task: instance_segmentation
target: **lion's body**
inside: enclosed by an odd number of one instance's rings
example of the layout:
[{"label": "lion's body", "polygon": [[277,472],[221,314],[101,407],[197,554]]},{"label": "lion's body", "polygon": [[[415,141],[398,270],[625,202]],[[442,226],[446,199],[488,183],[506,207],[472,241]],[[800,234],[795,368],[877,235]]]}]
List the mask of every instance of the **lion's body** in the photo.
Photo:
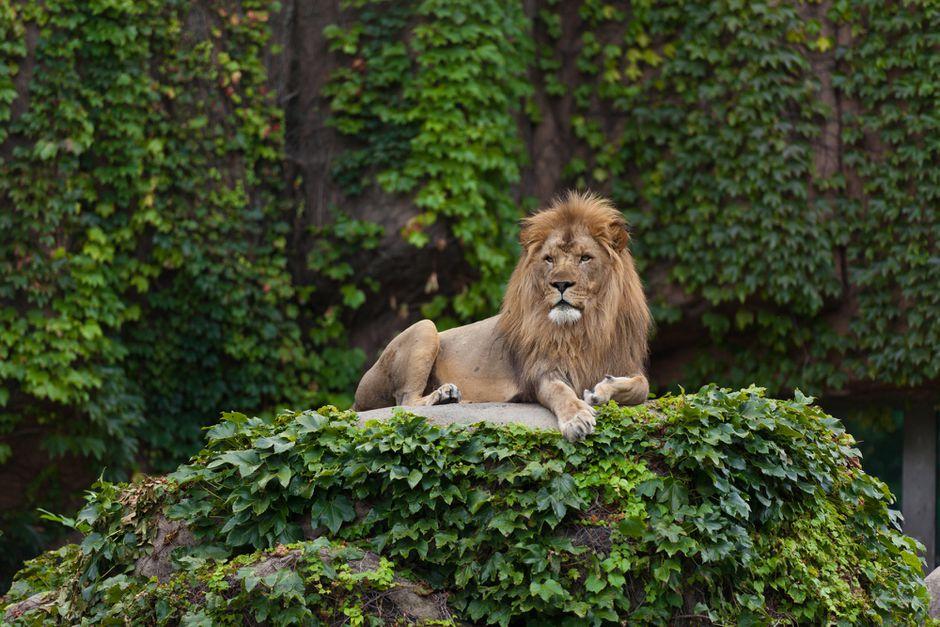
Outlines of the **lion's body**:
[{"label": "lion's body", "polygon": [[485,320],[439,333],[431,321],[421,320],[396,337],[361,381],[356,393],[355,409],[363,410],[392,405],[422,405],[448,402],[537,401],[552,410],[559,419],[560,428],[568,439],[577,439],[593,431],[593,407],[612,398],[627,405],[645,401],[649,388],[643,372],[650,318],[645,298],[627,246],[626,226],[618,211],[598,197],[569,194],[567,198],[525,220],[521,236],[524,252],[510,280],[501,313]]}]

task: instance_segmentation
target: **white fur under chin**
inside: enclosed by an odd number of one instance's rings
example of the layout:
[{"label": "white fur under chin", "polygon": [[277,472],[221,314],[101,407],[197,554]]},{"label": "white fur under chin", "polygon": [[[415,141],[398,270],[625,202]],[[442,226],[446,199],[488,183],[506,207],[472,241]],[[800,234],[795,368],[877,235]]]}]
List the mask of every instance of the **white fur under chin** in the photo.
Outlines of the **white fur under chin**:
[{"label": "white fur under chin", "polygon": [[554,323],[560,325],[571,324],[580,321],[582,314],[578,309],[568,306],[556,306],[551,309],[548,315],[549,319]]}]

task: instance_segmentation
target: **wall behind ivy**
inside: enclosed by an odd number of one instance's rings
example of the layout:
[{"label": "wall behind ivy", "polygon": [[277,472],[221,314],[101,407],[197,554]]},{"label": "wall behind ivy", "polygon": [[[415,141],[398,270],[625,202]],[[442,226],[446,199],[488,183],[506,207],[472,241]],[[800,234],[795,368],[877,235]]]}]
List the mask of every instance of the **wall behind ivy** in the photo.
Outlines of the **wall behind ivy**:
[{"label": "wall behind ivy", "polygon": [[37,544],[36,506],[56,507],[103,469],[113,475],[165,469],[197,448],[200,427],[228,408],[253,412],[347,402],[360,373],[393,334],[423,314],[444,327],[493,313],[516,257],[516,220],[567,187],[588,187],[610,195],[632,223],[634,248],[658,322],[650,369],[655,386],[694,388],[705,381],[864,398],[934,394],[940,373],[938,202],[940,7],[928,2],[652,2],[441,0],[322,2],[242,0],[0,0],[0,474],[5,541],[23,548]]}]

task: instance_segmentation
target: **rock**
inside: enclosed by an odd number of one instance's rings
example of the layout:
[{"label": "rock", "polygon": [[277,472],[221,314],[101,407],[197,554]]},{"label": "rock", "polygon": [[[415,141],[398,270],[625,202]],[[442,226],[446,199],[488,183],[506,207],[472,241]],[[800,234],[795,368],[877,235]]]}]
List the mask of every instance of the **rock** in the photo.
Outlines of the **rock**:
[{"label": "rock", "polygon": [[[372,604],[381,605],[381,610],[378,614],[390,623],[397,619],[403,619],[410,624],[416,621],[447,621],[452,619],[453,615],[447,603],[447,594],[435,592],[426,586],[410,581],[397,575],[392,586],[371,600]],[[367,551],[363,558],[349,562],[352,572],[357,573],[378,570],[380,562],[379,555]]]},{"label": "rock", "polygon": [[926,578],[925,582],[930,599],[929,612],[929,616],[933,618],[940,618],[940,567],[932,571]]},{"label": "rock", "polygon": [[153,550],[148,554],[138,559],[135,565],[135,575],[146,577],[155,577],[161,582],[166,581],[175,570],[170,556],[175,548],[186,546],[192,546],[196,544],[195,538],[183,522],[169,520],[164,515],[159,515],[157,522],[157,534],[153,542]]},{"label": "rock", "polygon": [[[550,412],[537,405],[494,403],[411,408],[412,414],[395,417],[394,407],[357,414],[333,408],[284,413],[269,421],[232,414],[211,431],[209,446],[162,483],[149,479],[125,486],[102,485],[88,500],[116,503],[96,518],[96,532],[107,540],[48,553],[27,565],[4,600],[13,624],[156,623],[220,622],[247,608],[275,623],[312,615],[326,622],[348,622],[351,613],[382,625],[456,619],[484,623],[760,624],[800,615],[802,623],[923,624],[932,601],[916,556],[918,545],[893,527],[889,495],[861,470],[853,439],[807,399],[768,399],[758,387],[737,391],[708,386],[697,393],[651,400],[644,407],[599,407],[596,433],[581,444],[563,441]],[[169,553],[191,535],[213,548],[213,563],[183,559],[170,576]],[[484,423],[525,425],[511,429],[481,428],[438,429],[428,425]],[[761,585],[765,599],[739,600]],[[860,563],[892,576],[868,577]],[[819,575],[811,583],[799,574],[810,567]],[[141,541],[127,547],[128,531]],[[885,534],[865,542],[875,528]],[[927,580],[933,593],[939,573]]]},{"label": "rock", "polygon": [[[384,619],[388,625],[401,620],[407,624],[424,621],[447,621],[453,619],[453,614],[447,603],[447,594],[434,591],[422,583],[411,581],[400,576],[395,576],[393,583],[386,589],[367,592],[364,606],[375,616]],[[251,567],[256,576],[262,578],[285,569],[295,570],[303,555],[301,550],[275,550],[274,554],[263,559]],[[351,572],[357,574],[379,570],[381,557],[370,551],[366,551],[360,559],[351,560],[347,563]],[[323,562],[339,566],[329,550],[324,549],[319,552],[319,557]],[[234,592],[241,585],[237,578],[233,576],[228,578],[228,582]]]},{"label": "rock", "polygon": [[443,405],[391,407],[359,412],[359,421],[361,425],[371,420],[387,420],[399,411],[405,411],[427,418],[430,423],[441,426],[452,424],[470,424],[480,422],[486,422],[498,424],[521,424],[533,429],[550,430],[558,431],[557,419],[551,412],[541,405],[529,403],[456,403]]},{"label": "rock", "polygon": [[11,604],[5,608],[3,620],[9,622],[14,620],[29,612],[46,609],[51,607],[55,604],[57,597],[56,591],[38,592],[21,602]]}]

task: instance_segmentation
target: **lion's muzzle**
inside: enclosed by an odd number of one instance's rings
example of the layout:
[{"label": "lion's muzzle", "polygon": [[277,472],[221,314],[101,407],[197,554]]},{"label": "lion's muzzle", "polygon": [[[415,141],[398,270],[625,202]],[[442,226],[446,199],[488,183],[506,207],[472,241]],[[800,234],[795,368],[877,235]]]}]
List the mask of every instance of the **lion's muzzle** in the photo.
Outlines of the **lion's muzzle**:
[{"label": "lion's muzzle", "polygon": [[553,323],[561,325],[572,324],[579,321],[582,316],[582,312],[566,301],[562,299],[549,311],[549,318]]}]

